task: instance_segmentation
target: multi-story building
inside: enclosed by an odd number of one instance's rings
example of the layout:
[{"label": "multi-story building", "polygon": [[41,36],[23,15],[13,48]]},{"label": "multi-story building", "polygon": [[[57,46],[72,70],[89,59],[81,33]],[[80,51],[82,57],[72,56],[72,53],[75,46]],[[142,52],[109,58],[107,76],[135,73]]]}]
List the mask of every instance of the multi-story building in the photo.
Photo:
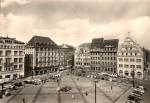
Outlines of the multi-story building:
[{"label": "multi-story building", "polygon": [[14,79],[16,79],[24,76],[24,61],[25,53],[24,55],[25,49],[25,47],[23,42],[19,41],[14,38],[4,37],[0,37],[0,79],[3,79],[8,78],[9,80]]},{"label": "multi-story building", "polygon": [[91,52],[91,71],[96,72],[105,72],[111,74],[118,72],[117,71],[117,55],[118,41],[120,40],[116,39],[105,40],[102,38],[95,38],[97,39],[93,39],[91,45],[90,54]]},{"label": "multi-story building", "polygon": [[141,79],[145,76],[142,75],[144,75],[143,71],[144,73],[144,64],[143,49],[137,44],[129,37],[127,37],[122,44],[119,45],[117,56],[117,71],[120,77],[121,76],[129,78],[132,78],[133,77],[132,73],[133,74],[134,71],[134,77],[137,78]]},{"label": "multi-story building", "polygon": [[[27,55],[26,60],[31,60],[31,63],[26,62],[27,64],[28,65],[29,63],[29,66],[25,66],[28,67],[32,68],[32,70],[28,70],[34,72],[32,73],[28,73],[34,75],[38,75],[47,73],[52,72],[56,72],[58,70],[59,62],[59,50],[57,44],[53,42],[50,38],[46,37],[39,36],[35,36],[27,43],[25,51],[26,55]],[[30,68],[25,68],[28,69]]]},{"label": "multi-story building", "polygon": [[81,68],[86,70],[87,72],[90,68],[90,61],[91,63],[90,58],[91,60],[90,55],[90,47],[91,43],[84,43],[80,45],[76,48],[75,55],[75,67],[77,68]]},{"label": "multi-story building", "polygon": [[63,44],[59,46],[60,60],[59,59],[60,63],[60,67],[61,66],[65,67],[72,66],[74,65],[74,56],[75,48],[72,46],[65,44]]}]

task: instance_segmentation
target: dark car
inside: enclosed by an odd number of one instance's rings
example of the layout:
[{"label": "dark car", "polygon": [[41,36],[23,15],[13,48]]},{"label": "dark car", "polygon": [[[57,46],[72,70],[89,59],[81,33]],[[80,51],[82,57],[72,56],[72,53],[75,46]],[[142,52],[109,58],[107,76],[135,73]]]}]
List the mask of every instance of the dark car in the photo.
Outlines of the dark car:
[{"label": "dark car", "polygon": [[62,91],[66,92],[71,90],[72,88],[73,87],[71,87],[67,86],[63,87],[59,90]]},{"label": "dark car", "polygon": [[135,101],[135,103],[139,103],[141,99],[141,98],[134,95],[130,95],[126,98],[131,101]]},{"label": "dark car", "polygon": [[22,82],[18,82],[14,83],[14,85],[15,86],[20,87],[18,86],[23,86]]}]

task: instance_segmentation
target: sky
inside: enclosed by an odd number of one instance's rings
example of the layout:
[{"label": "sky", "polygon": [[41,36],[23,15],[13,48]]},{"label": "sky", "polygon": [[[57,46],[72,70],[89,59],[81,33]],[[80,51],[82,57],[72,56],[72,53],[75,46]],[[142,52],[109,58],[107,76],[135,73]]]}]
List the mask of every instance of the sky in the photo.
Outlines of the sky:
[{"label": "sky", "polygon": [[32,37],[36,35],[49,37],[55,42],[59,45],[64,43],[76,46],[86,42],[91,42],[93,38],[115,39],[119,39],[121,43],[129,35],[136,43],[145,48],[150,49],[150,0],[0,0],[1,4],[0,15],[0,36],[7,36],[16,38],[16,39],[24,42],[28,42]]}]

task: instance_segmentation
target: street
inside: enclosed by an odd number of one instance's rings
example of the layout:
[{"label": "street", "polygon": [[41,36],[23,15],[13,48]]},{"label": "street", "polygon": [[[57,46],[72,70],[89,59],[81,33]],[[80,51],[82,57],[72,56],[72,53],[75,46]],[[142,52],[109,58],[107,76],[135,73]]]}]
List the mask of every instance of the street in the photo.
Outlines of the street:
[{"label": "street", "polygon": [[[16,93],[12,94],[12,96],[8,97],[6,97],[0,100],[0,103],[23,103],[23,98],[25,98],[26,102],[29,103],[94,103],[94,95],[95,97],[94,88],[94,83],[91,79],[83,77],[79,77],[72,75],[66,75],[66,72],[62,72],[61,74],[60,87],[63,87],[68,86],[72,88],[71,90],[67,92],[62,91],[61,90],[60,95],[57,90],[56,90],[58,86],[58,83],[48,79],[46,83],[42,83],[39,85],[26,84],[25,87],[20,88]],[[125,103],[126,99],[126,95],[128,95],[130,93],[131,85],[127,84],[123,84],[115,82],[106,81],[102,80],[99,80],[98,84],[97,82],[97,103]],[[126,92],[130,92],[127,94],[126,93]],[[148,96],[146,93],[145,96]],[[74,96],[74,98],[71,97]],[[125,96],[123,95],[126,94]],[[87,95],[86,93],[87,91]],[[121,101],[120,99],[121,97]]]}]

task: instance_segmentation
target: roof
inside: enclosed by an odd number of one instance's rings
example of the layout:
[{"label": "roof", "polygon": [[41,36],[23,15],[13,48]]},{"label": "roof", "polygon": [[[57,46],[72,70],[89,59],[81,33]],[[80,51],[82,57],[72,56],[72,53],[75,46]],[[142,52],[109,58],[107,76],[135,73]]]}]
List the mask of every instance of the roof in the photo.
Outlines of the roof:
[{"label": "roof", "polygon": [[91,48],[102,48],[103,47],[103,43],[104,39],[102,38],[94,38],[96,39],[92,39]]},{"label": "roof", "polygon": [[105,40],[102,38],[96,38],[94,39],[93,39],[91,44],[91,48],[98,48],[111,47],[118,47],[118,44],[119,40],[117,39],[113,39]]},{"label": "roof", "polygon": [[59,48],[67,48],[65,49],[69,48],[67,49],[73,49],[74,47],[70,45],[64,44],[60,45],[59,44]]},{"label": "roof", "polygon": [[[5,39],[9,40],[7,39],[12,40],[15,42],[13,43],[20,44],[26,44],[24,42],[16,40],[16,38],[4,37],[0,36],[0,43],[5,43],[3,41]],[[3,40],[2,40],[2,39],[3,39]]]},{"label": "roof", "polygon": [[82,43],[82,44],[77,47],[90,47],[91,45],[91,43]]},{"label": "roof", "polygon": [[40,46],[50,46],[57,47],[57,44],[48,37],[38,36],[33,36],[27,44],[27,46],[37,46],[35,47]]},{"label": "roof", "polygon": [[119,40],[117,39],[112,39],[108,40],[104,40],[104,46],[107,46],[118,47],[118,44]]}]

